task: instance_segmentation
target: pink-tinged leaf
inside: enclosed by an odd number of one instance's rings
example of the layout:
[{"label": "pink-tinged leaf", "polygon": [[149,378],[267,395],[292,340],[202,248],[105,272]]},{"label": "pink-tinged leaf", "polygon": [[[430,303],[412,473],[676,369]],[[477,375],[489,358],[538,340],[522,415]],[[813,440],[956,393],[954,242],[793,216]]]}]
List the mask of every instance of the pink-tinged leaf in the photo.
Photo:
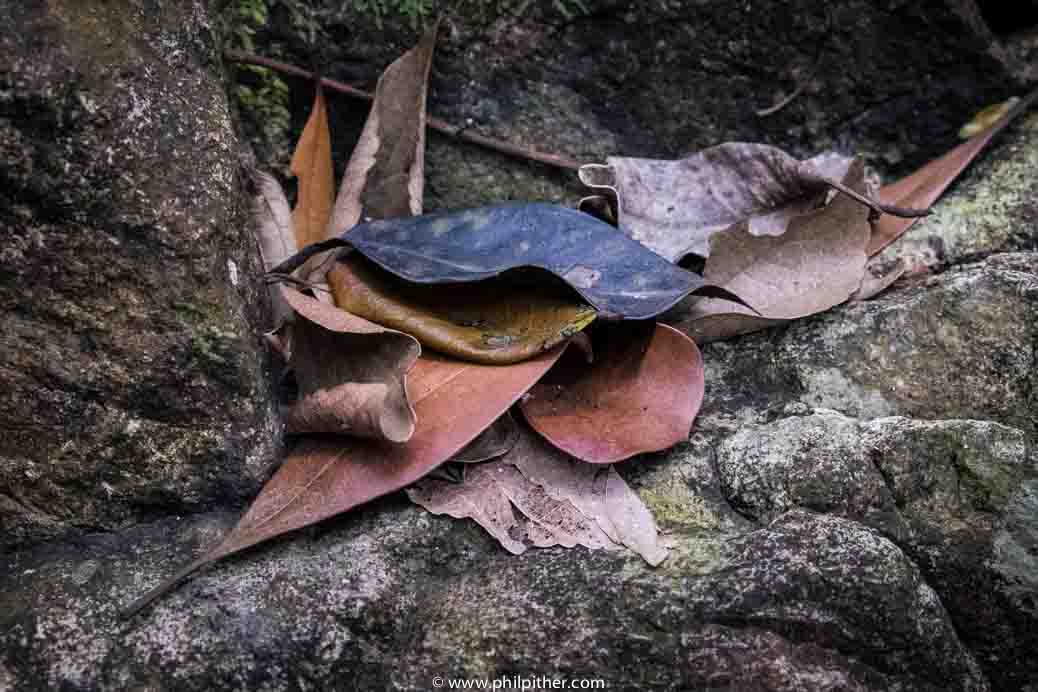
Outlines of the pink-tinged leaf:
[{"label": "pink-tinged leaf", "polygon": [[593,463],[613,463],[641,453],[663,450],[686,439],[704,396],[704,371],[701,355],[695,343],[675,329],[664,325],[635,324],[603,326],[593,337],[595,360],[590,364],[573,349],[522,399],[520,406],[531,427],[558,448],[579,459]]},{"label": "pink-tinged leaf", "polygon": [[[1001,117],[987,128],[940,157],[930,162],[910,175],[882,188],[878,194],[882,202],[902,207],[929,208],[996,135],[1020,114],[1030,107],[1038,95],[1036,90],[1020,100]],[[918,219],[882,215],[875,224],[867,251],[870,256],[876,254],[911,228]]]},{"label": "pink-tinged leaf", "polygon": [[563,345],[529,360],[509,366],[486,366],[449,360],[435,355],[423,355],[407,377],[407,390],[418,417],[414,436],[403,444],[333,435],[301,441],[266,485],[240,522],[218,546],[168,579],[126,609],[127,615],[137,612],[202,566],[284,533],[318,522],[415,482],[455,454],[498,418],[559,359]]}]

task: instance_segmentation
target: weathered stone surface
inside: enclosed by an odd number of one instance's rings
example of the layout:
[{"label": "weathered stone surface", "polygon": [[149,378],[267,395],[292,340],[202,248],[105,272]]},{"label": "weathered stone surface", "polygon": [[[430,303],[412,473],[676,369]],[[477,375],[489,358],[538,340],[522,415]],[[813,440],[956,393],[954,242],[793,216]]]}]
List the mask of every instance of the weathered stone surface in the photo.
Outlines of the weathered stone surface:
[{"label": "weathered stone surface", "polygon": [[[115,608],[166,570],[172,556],[182,560],[228,525],[226,516],[156,524],[120,537],[102,536],[80,544],[73,559],[61,545],[18,555],[4,570],[5,595],[0,617],[6,675],[29,685],[89,689],[117,689],[145,680],[155,689],[430,689],[433,676],[492,678],[508,674],[603,678],[611,689],[696,689],[712,684],[738,689],[985,690],[983,675],[959,641],[937,597],[898,547],[877,533],[843,519],[793,511],[762,530],[726,535],[675,534],[673,558],[657,571],[633,556],[603,552],[547,550],[514,560],[471,525],[432,516],[397,502],[383,502],[360,515],[331,523],[315,541],[301,536],[208,571],[131,625],[116,621]],[[691,557],[709,553],[709,565]]]},{"label": "weathered stone surface", "polygon": [[954,194],[944,198],[936,204],[931,215],[919,221],[910,232],[887,248],[877,259],[882,262],[901,257],[913,271],[940,269],[948,265],[981,258],[991,253],[1038,249],[1038,202],[1034,194],[1034,173],[1038,168],[1038,112],[1025,116],[1002,136],[1008,139],[1003,145],[996,144],[991,152],[982,156],[955,185]]},{"label": "weathered stone surface", "polygon": [[1038,333],[1038,254],[1024,254],[994,257],[982,263],[961,266],[885,295],[881,300],[852,304],[819,316],[708,348],[707,381],[715,384],[704,406],[705,417],[736,423],[753,419],[762,408],[778,408],[792,402],[836,410],[853,417],[868,418],[898,415],[931,419],[949,418],[995,420],[1033,433],[1036,429]]},{"label": "weathered stone surface", "polygon": [[1023,431],[989,422],[957,420],[923,421],[901,418],[880,418],[864,423],[826,410],[809,415],[787,417],[771,423],[745,425],[717,446],[717,467],[722,488],[735,509],[752,518],[765,520],[797,507],[844,516],[873,527],[898,544],[917,565],[940,596],[963,640],[979,658],[998,670],[996,690],[1017,686],[1035,674],[1026,660],[1038,644],[1038,612],[1021,599],[1038,597],[1034,575],[1038,573],[1038,559],[1033,541],[1038,515],[1020,510],[1033,503],[1038,476],[1038,462]]},{"label": "weathered stone surface", "polygon": [[112,529],[142,518],[244,503],[270,470],[276,436],[252,318],[255,310],[255,244],[242,220],[237,141],[231,129],[213,32],[202,2],[27,2],[1,1],[0,60],[0,301],[5,317],[0,350],[0,547],[59,535],[73,529]]}]

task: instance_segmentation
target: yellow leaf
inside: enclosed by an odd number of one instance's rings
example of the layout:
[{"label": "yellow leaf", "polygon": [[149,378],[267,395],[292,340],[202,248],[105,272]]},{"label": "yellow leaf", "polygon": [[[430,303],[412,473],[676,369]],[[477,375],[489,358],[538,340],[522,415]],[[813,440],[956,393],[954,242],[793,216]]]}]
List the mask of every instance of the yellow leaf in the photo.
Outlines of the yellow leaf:
[{"label": "yellow leaf", "polygon": [[519,277],[507,275],[472,284],[418,285],[399,280],[354,252],[339,262],[327,275],[337,306],[371,321],[414,335],[424,346],[462,359],[484,364],[509,364],[528,359],[558,344],[590,324],[597,314],[594,309],[566,296],[563,289],[552,285],[547,275],[536,275],[536,281],[526,282]]}]

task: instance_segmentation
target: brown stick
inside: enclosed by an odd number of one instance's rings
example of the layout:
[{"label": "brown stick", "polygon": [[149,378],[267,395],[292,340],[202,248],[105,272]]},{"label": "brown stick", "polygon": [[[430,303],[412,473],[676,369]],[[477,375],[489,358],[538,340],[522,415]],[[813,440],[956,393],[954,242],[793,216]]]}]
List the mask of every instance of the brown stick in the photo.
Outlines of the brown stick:
[{"label": "brown stick", "polygon": [[[522,147],[476,133],[461,127],[457,127],[435,117],[426,117],[426,123],[428,127],[449,137],[481,146],[506,155],[537,162],[565,170],[578,170],[581,164],[576,161],[560,156]],[[231,62],[258,65],[286,74],[312,80],[314,76],[311,72],[290,64],[252,54],[235,51],[229,51],[224,54],[225,59]],[[320,83],[328,89],[368,101],[373,101],[374,97],[371,93],[332,79],[322,78]]]},{"label": "brown stick", "polygon": [[848,196],[870,209],[875,216],[883,213],[902,218],[914,218],[927,216],[931,213],[930,209],[923,209],[909,208],[888,204],[861,194],[831,178],[825,177],[819,177],[819,179],[839,192]]}]

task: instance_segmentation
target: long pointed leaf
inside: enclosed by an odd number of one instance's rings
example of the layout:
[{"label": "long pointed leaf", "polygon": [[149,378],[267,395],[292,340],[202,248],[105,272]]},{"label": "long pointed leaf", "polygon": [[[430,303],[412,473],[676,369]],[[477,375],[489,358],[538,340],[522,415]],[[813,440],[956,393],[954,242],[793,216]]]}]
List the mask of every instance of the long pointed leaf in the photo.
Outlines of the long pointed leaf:
[{"label": "long pointed leaf", "polygon": [[421,214],[424,179],[425,121],[427,83],[438,30],[438,22],[429,29],[416,46],[392,63],[379,79],[372,107],[360,138],[348,163],[328,226],[326,238],[341,234],[356,225],[362,217],[381,219]]},{"label": "long pointed leaf", "polygon": [[[925,209],[930,207],[957,178],[990,141],[1020,114],[1030,107],[1038,96],[1038,90],[1030,93],[1014,106],[1001,118],[984,130],[940,157],[930,162],[910,175],[882,188],[878,194],[882,202],[899,206]],[[883,214],[875,224],[867,251],[870,256],[876,254],[910,229],[919,218],[902,218]]]},{"label": "long pointed leaf", "polygon": [[536,357],[512,366],[486,366],[459,362],[432,355],[423,355],[407,378],[408,392],[417,414],[416,432],[405,445],[347,437],[326,437],[302,440],[267,484],[238,524],[220,544],[130,605],[123,613],[132,616],[200,567],[274,537],[320,521],[411,484],[458,452],[511,406],[524,393],[558,360],[564,345]]},{"label": "long pointed leaf", "polygon": [[301,248],[327,238],[326,230],[334,201],[334,174],[332,164],[331,143],[327,112],[323,91],[318,83],[311,113],[298,142],[289,168],[298,180],[297,204],[292,214],[297,246]]}]

